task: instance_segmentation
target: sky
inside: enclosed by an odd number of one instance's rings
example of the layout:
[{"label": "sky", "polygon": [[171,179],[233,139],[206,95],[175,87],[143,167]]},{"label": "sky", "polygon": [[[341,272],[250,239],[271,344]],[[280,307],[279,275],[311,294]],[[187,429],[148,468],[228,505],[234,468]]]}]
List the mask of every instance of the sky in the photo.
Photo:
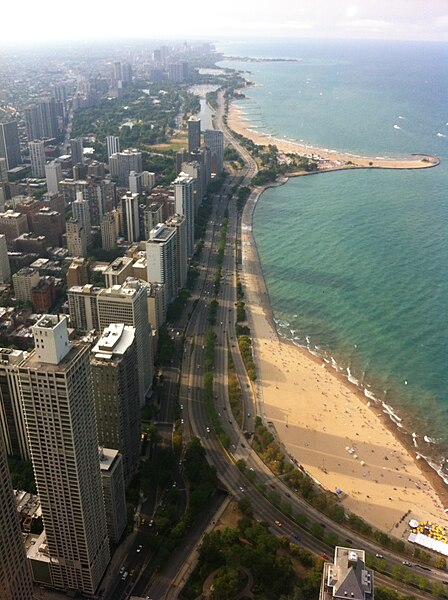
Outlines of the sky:
[{"label": "sky", "polygon": [[9,0],[3,0],[0,15],[2,23],[9,25],[1,28],[0,41],[20,45],[43,41],[120,39],[175,39],[190,40],[199,38],[216,41],[227,38],[314,38],[318,39],[337,38],[448,41],[448,0],[220,0],[194,0],[190,3],[186,0],[134,0],[128,4],[122,0],[78,0],[74,2],[23,0],[17,4]]}]

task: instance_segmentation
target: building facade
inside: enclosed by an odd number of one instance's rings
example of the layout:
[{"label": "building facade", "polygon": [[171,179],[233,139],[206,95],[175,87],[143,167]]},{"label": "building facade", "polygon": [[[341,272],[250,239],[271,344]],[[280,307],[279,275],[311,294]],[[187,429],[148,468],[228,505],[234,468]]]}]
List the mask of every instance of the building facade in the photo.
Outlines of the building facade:
[{"label": "building facade", "polygon": [[67,592],[95,593],[106,569],[110,556],[98,452],[96,422],[89,359],[89,344],[80,342],[72,344],[68,338],[66,317],[46,314],[32,327],[36,348],[19,367],[21,396],[30,445],[30,450],[48,546],[52,586]]}]

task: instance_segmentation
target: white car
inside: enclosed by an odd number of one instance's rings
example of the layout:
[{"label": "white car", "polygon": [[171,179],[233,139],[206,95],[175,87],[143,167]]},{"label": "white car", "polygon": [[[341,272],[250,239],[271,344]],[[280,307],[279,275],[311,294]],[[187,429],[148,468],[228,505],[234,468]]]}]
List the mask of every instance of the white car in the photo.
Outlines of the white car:
[{"label": "white car", "polygon": [[126,571],[125,570],[122,576],[122,580],[124,581],[127,577],[128,576],[128,572]]}]

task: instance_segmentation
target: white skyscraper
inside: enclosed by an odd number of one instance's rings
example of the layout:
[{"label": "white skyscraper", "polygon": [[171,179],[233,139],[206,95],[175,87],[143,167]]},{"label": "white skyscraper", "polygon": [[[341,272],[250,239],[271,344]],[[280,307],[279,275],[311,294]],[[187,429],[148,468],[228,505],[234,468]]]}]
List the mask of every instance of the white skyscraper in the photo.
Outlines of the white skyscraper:
[{"label": "white skyscraper", "polygon": [[107,155],[109,159],[112,154],[114,154],[120,152],[120,140],[118,136],[112,136],[112,135],[106,137],[106,141]]},{"label": "white skyscraper", "polygon": [[29,142],[29,146],[31,165],[32,176],[38,178],[43,178],[46,176],[45,169],[45,145],[43,140],[37,140]]},{"label": "white skyscraper", "polygon": [[52,585],[61,590],[95,594],[109,561],[109,544],[99,461],[95,412],[89,358],[89,343],[71,343],[68,338],[66,317],[45,314],[32,328],[35,342],[35,350],[19,367],[22,402],[30,444],[30,450],[38,493],[40,498],[49,556]]},{"label": "white skyscraper", "polygon": [[175,205],[175,211],[177,214],[185,216],[187,223],[187,254],[189,259],[193,255],[194,251],[195,218],[194,201],[194,178],[182,171],[174,181]]},{"label": "white skyscraper", "polygon": [[185,216],[175,214],[165,223],[169,227],[174,227],[176,230],[176,261],[177,283],[178,289],[185,287],[187,280],[188,267],[187,246],[187,225]]},{"label": "white skyscraper", "polygon": [[54,193],[58,193],[60,190],[59,182],[63,179],[62,174],[62,167],[60,163],[56,161],[54,161],[45,165],[45,175],[47,184],[47,188],[48,192]]},{"label": "white skyscraper", "polygon": [[66,223],[67,246],[70,256],[75,257],[87,257],[87,240],[86,231],[80,222],[76,219],[71,218]]},{"label": "white skyscraper", "polygon": [[176,298],[178,290],[177,257],[177,231],[175,227],[171,227],[164,224],[160,224],[150,232],[150,237],[146,244],[146,250],[148,281],[150,283],[160,283],[165,284],[165,309]]}]

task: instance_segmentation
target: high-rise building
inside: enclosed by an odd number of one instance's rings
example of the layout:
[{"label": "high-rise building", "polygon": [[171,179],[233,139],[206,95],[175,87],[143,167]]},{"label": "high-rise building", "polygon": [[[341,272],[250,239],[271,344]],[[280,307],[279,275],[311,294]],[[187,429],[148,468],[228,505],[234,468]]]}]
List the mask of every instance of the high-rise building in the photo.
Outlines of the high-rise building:
[{"label": "high-rise building", "polygon": [[0,214],[0,234],[5,235],[8,245],[12,243],[19,235],[29,232],[27,216],[24,214],[12,210],[8,210]]},{"label": "high-rise building", "polygon": [[19,367],[22,402],[30,444],[30,450],[48,546],[52,587],[68,591],[94,594],[109,562],[109,544],[99,462],[95,412],[89,360],[89,343],[73,343],[68,340],[67,319],[56,315],[45,315],[32,327],[36,348]]},{"label": "high-rise building", "polygon": [[59,212],[48,207],[43,207],[38,212],[31,214],[32,231],[38,235],[44,235],[51,246],[60,246],[62,235],[65,230],[65,224],[64,215]]},{"label": "high-rise building", "polygon": [[76,200],[72,204],[72,210],[73,218],[77,220],[85,231],[86,238],[87,248],[90,248],[92,239],[91,234],[91,228],[90,211],[88,202],[85,200],[82,192],[77,192]]},{"label": "high-rise building", "polygon": [[19,385],[18,366],[26,358],[26,352],[20,350],[5,348],[0,348],[0,437],[3,436],[6,452],[10,456],[16,456],[20,457],[25,461],[30,459],[28,442],[20,395]]},{"label": "high-rise building", "polygon": [[121,152],[120,151],[120,140],[118,136],[114,136],[112,135],[106,137],[106,141],[107,157],[110,158],[113,154]]},{"label": "high-rise building", "polygon": [[164,223],[164,203],[161,201],[156,201],[151,203],[145,207],[143,212],[144,224],[144,232],[145,240],[149,239],[150,235],[150,231],[156,227],[160,223]]},{"label": "high-rise building", "polygon": [[45,145],[43,140],[34,140],[29,142],[29,147],[31,164],[31,168],[32,176],[37,178],[41,178],[45,177],[46,173],[45,168]]},{"label": "high-rise building", "polygon": [[176,230],[176,259],[177,285],[178,289],[185,287],[187,280],[188,265],[187,248],[187,227],[186,218],[183,216],[175,214],[165,223],[169,227],[174,227]]},{"label": "high-rise building", "polygon": [[139,206],[139,194],[128,191],[121,199],[121,204],[123,223],[123,234],[126,240],[130,242],[135,242],[140,240]]},{"label": "high-rise building", "polygon": [[188,78],[188,62],[184,61],[168,63],[168,79],[176,83],[180,83],[185,82]]},{"label": "high-rise building", "polygon": [[42,137],[47,138],[56,138],[58,135],[57,112],[55,98],[51,97],[41,98],[39,102],[39,107],[42,125]]},{"label": "high-rise building", "polygon": [[43,132],[43,128],[40,108],[41,107],[37,104],[24,108],[24,116],[26,128],[27,138],[29,142],[33,140],[41,139],[44,137]]},{"label": "high-rise building", "polygon": [[122,456],[117,450],[106,448],[100,448],[100,463],[102,484],[106,513],[107,530],[110,541],[115,544],[118,543],[127,525],[127,513],[125,493],[125,487]]},{"label": "high-rise building", "polygon": [[177,232],[175,227],[169,227],[164,224],[159,224],[150,232],[150,236],[146,243],[146,249],[148,280],[149,283],[163,283],[165,286],[165,297],[166,307],[176,298],[178,290],[177,259]]},{"label": "high-rise building", "polygon": [[2,437],[0,429],[0,532],[0,598],[7,600],[33,600],[34,596],[31,575],[26,557],[19,523],[14,495],[6,458]]},{"label": "high-rise building", "polygon": [[5,158],[7,162],[7,166],[8,170],[18,166],[21,162],[20,144],[19,140],[17,123],[15,120],[7,123],[0,123],[0,158]]},{"label": "high-rise building", "polygon": [[78,220],[71,217],[66,223],[67,245],[70,257],[87,257],[87,241],[86,230]]},{"label": "high-rise building", "polygon": [[205,193],[203,171],[204,168],[202,164],[197,161],[190,161],[182,163],[181,172],[185,173],[193,177],[194,203],[195,211],[196,215],[198,207],[202,204]]},{"label": "high-rise building", "polygon": [[50,163],[45,165],[45,175],[47,184],[47,188],[48,192],[54,193],[58,193],[60,190],[60,183],[62,180],[62,167],[59,161],[53,161]]},{"label": "high-rise building", "polygon": [[175,211],[177,214],[185,216],[187,223],[187,254],[189,259],[193,255],[194,251],[195,219],[194,194],[194,181],[191,176],[183,172],[182,171],[174,181],[175,205]]},{"label": "high-rise building", "polygon": [[85,286],[88,282],[88,261],[84,258],[78,257],[73,259],[67,271],[67,277],[66,275],[68,289],[74,286]]},{"label": "high-rise building", "polygon": [[223,132],[219,130],[206,130],[204,133],[204,142],[205,146],[211,150],[212,156],[212,169],[217,175],[221,174],[223,167],[224,141]]},{"label": "high-rise building", "polygon": [[[0,183],[4,182],[8,182],[8,169],[7,162],[6,158],[1,158],[0,156]],[[1,210],[3,210],[3,206],[2,205]]]},{"label": "high-rise building", "polygon": [[70,321],[72,327],[83,332],[89,332],[93,330],[100,331],[99,323],[97,298],[102,289],[91,284],[86,284],[83,286],[73,286],[68,289],[68,298]]},{"label": "high-rise building", "polygon": [[11,270],[9,261],[7,245],[6,236],[0,233],[0,283],[5,283],[9,281],[11,277]]},{"label": "high-rise building", "polygon": [[129,483],[138,468],[140,449],[140,408],[138,382],[138,368],[135,338],[135,327],[112,323],[104,330],[99,340],[92,350],[90,358],[96,413],[99,446],[117,449],[122,454],[125,481]]},{"label": "high-rise building", "polygon": [[112,212],[108,212],[102,216],[101,225],[101,238],[102,248],[105,250],[111,250],[116,246],[116,242],[117,234],[114,216]]},{"label": "high-rise building", "polygon": [[125,255],[124,257],[118,257],[104,269],[103,274],[105,279],[106,287],[110,288],[116,285],[120,285],[124,284],[127,278],[133,276],[133,263],[134,259]]},{"label": "high-rise building", "polygon": [[131,171],[129,175],[129,190],[131,193],[140,194],[142,193],[142,173],[136,173],[135,171]]},{"label": "high-rise building", "polygon": [[74,166],[80,164],[84,164],[83,147],[83,143],[82,138],[70,139],[71,157],[73,167]]},{"label": "high-rise building", "polygon": [[335,546],[334,563],[326,562],[324,564],[319,600],[329,600],[351,598],[357,600],[374,600],[374,572],[370,569],[366,568],[365,561],[365,551],[362,550]]},{"label": "high-rise building", "polygon": [[154,360],[151,329],[148,316],[147,295],[145,286],[137,280],[128,278],[123,285],[101,290],[97,296],[97,309],[99,324],[99,330],[102,330],[111,323],[122,323],[134,327],[137,351],[140,406],[144,404],[146,396],[151,387],[154,373]]},{"label": "high-rise building", "polygon": [[188,152],[192,152],[198,150],[201,145],[201,122],[199,118],[192,115],[188,120],[187,124],[188,126]]},{"label": "high-rise building", "polygon": [[32,289],[38,285],[40,278],[39,272],[36,270],[29,267],[24,267],[12,275],[12,279],[14,290],[14,294],[17,300],[21,302],[32,302]]},{"label": "high-rise building", "polygon": [[109,159],[109,165],[112,177],[117,177],[118,182],[118,186],[128,188],[129,186],[129,175],[131,171],[142,172],[142,153],[135,149],[126,149],[122,151],[111,155]]}]

